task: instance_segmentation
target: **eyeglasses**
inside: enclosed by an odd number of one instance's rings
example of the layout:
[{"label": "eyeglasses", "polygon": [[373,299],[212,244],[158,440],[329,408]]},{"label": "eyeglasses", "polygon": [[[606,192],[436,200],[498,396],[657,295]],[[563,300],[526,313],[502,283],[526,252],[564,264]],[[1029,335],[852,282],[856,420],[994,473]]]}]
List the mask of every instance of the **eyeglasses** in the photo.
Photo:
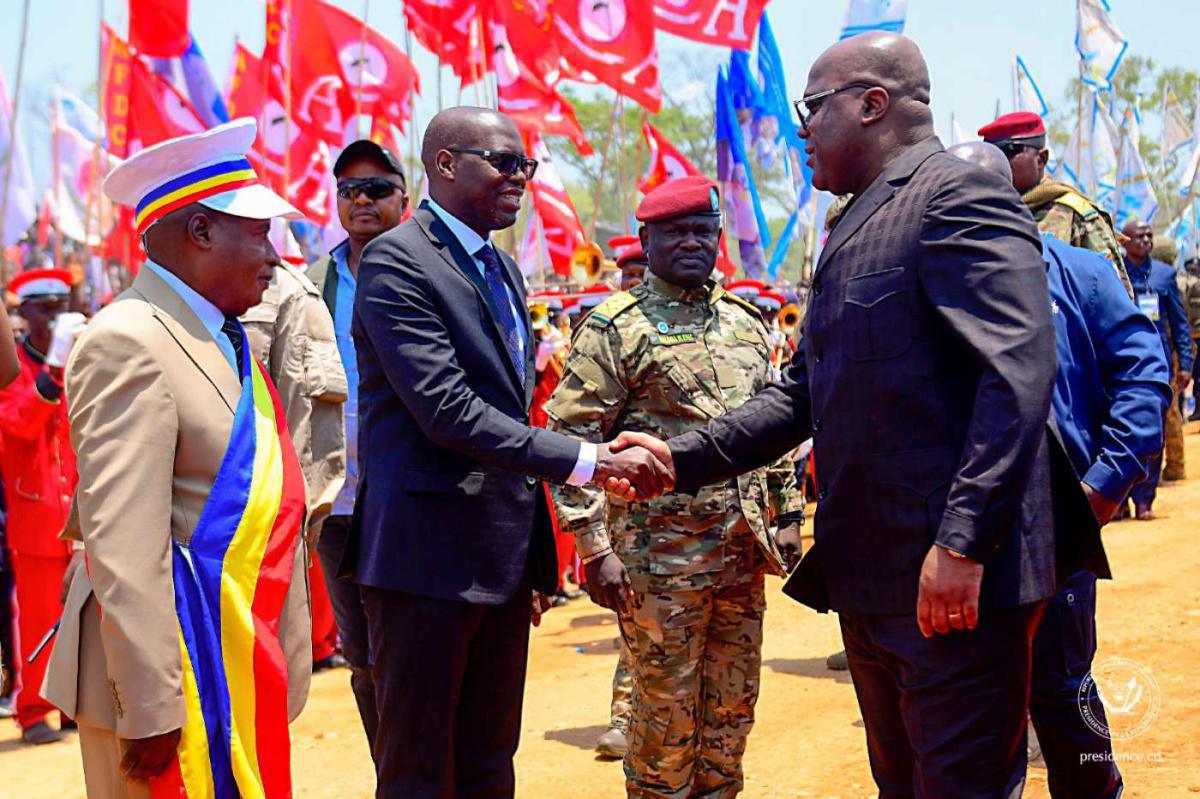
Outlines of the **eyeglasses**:
[{"label": "eyeglasses", "polygon": [[855,82],[839,88],[827,90],[809,95],[793,102],[794,107],[802,129],[807,132],[809,124],[821,107],[824,101],[837,94],[856,88],[867,89],[875,88],[874,84]]},{"label": "eyeglasses", "polygon": [[1009,161],[1019,155],[1027,149],[1040,149],[1033,145],[1025,143],[1012,141],[1007,141],[996,145]]},{"label": "eyeglasses", "polygon": [[340,199],[353,200],[360,194],[365,194],[371,200],[380,200],[391,196],[402,187],[383,177],[360,178],[362,179],[348,178],[337,181],[337,195]]},{"label": "eyeglasses", "polygon": [[538,160],[527,158],[524,154],[500,151],[460,148],[447,148],[449,152],[477,155],[487,161],[501,174],[506,177],[512,177],[519,171],[523,172],[527,180],[531,180],[536,172],[538,165]]}]

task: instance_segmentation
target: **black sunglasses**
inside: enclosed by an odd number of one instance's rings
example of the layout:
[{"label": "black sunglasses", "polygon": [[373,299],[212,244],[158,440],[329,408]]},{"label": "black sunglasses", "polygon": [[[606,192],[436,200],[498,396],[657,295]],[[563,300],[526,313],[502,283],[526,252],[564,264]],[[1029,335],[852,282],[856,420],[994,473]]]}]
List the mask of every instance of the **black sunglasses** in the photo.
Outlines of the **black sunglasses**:
[{"label": "black sunglasses", "polygon": [[996,145],[1009,161],[1019,155],[1027,149],[1040,149],[1030,144],[1020,142],[1008,141]]},{"label": "black sunglasses", "polygon": [[807,132],[810,121],[820,109],[825,100],[837,94],[856,88],[867,89],[875,88],[874,84],[859,82],[854,82],[845,86],[812,94],[792,102],[802,129]]},{"label": "black sunglasses", "polygon": [[386,178],[380,177],[360,178],[362,179],[348,178],[337,181],[337,195],[340,199],[353,200],[360,194],[365,194],[370,200],[380,200],[391,196],[402,188]]},{"label": "black sunglasses", "polygon": [[519,171],[523,172],[527,180],[531,180],[536,172],[538,165],[538,160],[527,158],[524,154],[501,151],[486,150],[463,148],[447,148],[448,152],[477,155],[487,161],[502,175],[506,177],[512,177]]}]

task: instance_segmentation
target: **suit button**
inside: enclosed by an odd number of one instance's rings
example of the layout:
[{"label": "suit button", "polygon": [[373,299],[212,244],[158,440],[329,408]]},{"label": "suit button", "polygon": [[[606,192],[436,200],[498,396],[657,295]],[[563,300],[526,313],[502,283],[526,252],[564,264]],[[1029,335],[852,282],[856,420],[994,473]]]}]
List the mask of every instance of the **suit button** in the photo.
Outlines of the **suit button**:
[{"label": "suit button", "polygon": [[812,289],[813,294],[819,296],[822,290],[821,284],[819,282],[813,284]]},{"label": "suit button", "polygon": [[812,425],[812,429],[814,433],[819,431],[821,428],[821,419],[814,419]]},{"label": "suit button", "polygon": [[816,364],[821,364],[823,360],[822,354],[818,353],[816,354],[815,355],[814,360]]},{"label": "suit button", "polygon": [[526,485],[529,490],[533,490],[539,482],[537,478],[530,476],[526,476],[525,481]]},{"label": "suit button", "polygon": [[828,495],[828,491],[822,488],[818,493],[818,500],[825,500]]}]

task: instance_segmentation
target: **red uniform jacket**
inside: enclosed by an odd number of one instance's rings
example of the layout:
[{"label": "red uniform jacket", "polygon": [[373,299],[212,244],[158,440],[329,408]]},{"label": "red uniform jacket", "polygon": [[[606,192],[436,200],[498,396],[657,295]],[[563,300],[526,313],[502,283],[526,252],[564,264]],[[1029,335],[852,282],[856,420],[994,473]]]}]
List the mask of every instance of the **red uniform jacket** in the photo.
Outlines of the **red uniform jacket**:
[{"label": "red uniform jacket", "polygon": [[8,506],[7,544],[18,555],[63,557],[71,555],[71,545],[57,539],[68,518],[72,497],[78,478],[74,453],[69,440],[66,402],[60,391],[57,401],[49,401],[38,391],[37,378],[44,370],[43,359],[27,345],[18,348],[21,370],[17,378],[0,393],[0,431],[4,445],[0,460]]}]

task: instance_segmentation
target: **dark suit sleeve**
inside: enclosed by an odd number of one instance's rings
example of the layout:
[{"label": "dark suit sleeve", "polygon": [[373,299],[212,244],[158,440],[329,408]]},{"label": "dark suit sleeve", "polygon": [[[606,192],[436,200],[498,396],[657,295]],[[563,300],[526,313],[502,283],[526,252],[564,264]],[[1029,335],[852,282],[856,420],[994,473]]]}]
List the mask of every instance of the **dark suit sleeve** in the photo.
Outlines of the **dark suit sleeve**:
[{"label": "dark suit sleeve", "polygon": [[[479,463],[562,483],[569,477],[579,456],[580,444],[569,437],[531,426],[511,417],[483,401],[468,384],[438,304],[436,293],[415,257],[399,241],[378,240],[367,247],[360,264],[355,311],[389,383],[429,440]],[[425,262],[441,259],[431,251]]]},{"label": "dark suit sleeve", "polygon": [[811,436],[811,404],[803,340],[781,382],[769,385],[737,409],[714,420],[702,429],[690,431],[668,441],[676,472],[676,490],[686,491],[727,479],[770,464]]},{"label": "dark suit sleeve", "polygon": [[1174,346],[1180,372],[1186,374],[1191,373],[1193,363],[1192,342],[1186,313],[1174,274],[1170,267],[1166,267],[1167,275],[1164,281],[1167,314],[1172,342]]},{"label": "dark suit sleeve", "polygon": [[968,350],[976,362],[962,367],[980,374],[964,446],[935,540],[940,545],[983,562],[999,550],[1001,540],[1018,520],[1027,483],[1047,421],[1056,367],[1055,340],[1050,315],[1046,268],[1033,220],[1010,185],[997,175],[978,169],[960,171],[940,188],[926,207],[921,236],[924,254],[918,270],[922,287],[934,310]]},{"label": "dark suit sleeve", "polygon": [[1105,258],[1077,249],[1073,253],[1082,263],[1068,265],[1062,271],[1065,280],[1081,283],[1078,294],[1089,298],[1084,306],[1089,335],[1094,347],[1109,408],[1096,443],[1096,455],[1083,478],[1084,482],[1113,501],[1121,500],[1131,487],[1147,475],[1145,460],[1163,447],[1163,415],[1172,398],[1168,367],[1156,326],[1130,299],[1119,277]]}]

